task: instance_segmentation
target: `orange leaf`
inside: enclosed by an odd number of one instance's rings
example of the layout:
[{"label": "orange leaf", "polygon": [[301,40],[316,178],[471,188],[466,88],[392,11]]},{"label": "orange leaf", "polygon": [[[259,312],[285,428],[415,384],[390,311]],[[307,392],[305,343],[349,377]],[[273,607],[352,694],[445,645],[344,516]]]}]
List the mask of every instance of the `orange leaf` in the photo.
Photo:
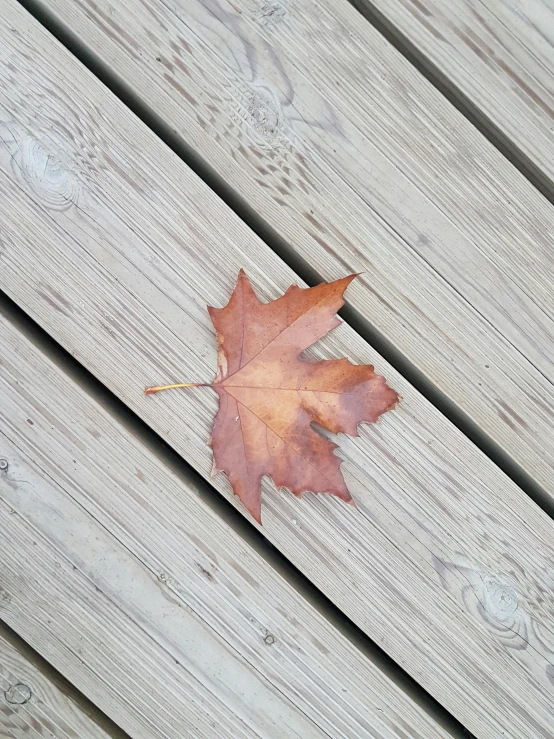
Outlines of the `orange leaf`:
[{"label": "orange leaf", "polygon": [[[312,362],[299,358],[303,351],[341,323],[335,314],[344,303],[343,292],[356,275],[308,289],[291,286],[282,297],[267,304],[259,302],[245,273],[241,270],[229,303],[222,309],[208,308],[217,336],[219,346],[218,373],[212,385],[220,400],[210,443],[213,449],[216,468],[226,472],[234,490],[255,519],[261,523],[261,477],[269,474],[277,487],[286,487],[299,497],[305,491],[330,493],[353,504],[340,470],[341,461],[333,452],[337,445],[323,438],[311,428],[311,422],[315,422],[335,433],[341,432],[356,435],[359,422],[373,422],[398,402],[398,396],[370,366],[353,365],[346,359]],[[156,392],[163,388],[149,388],[146,392]]]}]

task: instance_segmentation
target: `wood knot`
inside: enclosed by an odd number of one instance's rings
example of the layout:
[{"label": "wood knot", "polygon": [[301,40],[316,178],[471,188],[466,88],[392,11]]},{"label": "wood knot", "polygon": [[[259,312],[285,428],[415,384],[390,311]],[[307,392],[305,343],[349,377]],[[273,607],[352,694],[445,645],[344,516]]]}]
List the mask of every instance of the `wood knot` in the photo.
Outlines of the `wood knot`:
[{"label": "wood knot", "polygon": [[21,155],[21,171],[24,179],[41,204],[52,210],[64,211],[77,204],[79,192],[78,181],[62,162],[49,152],[38,142],[28,137],[22,142]]},{"label": "wood knot", "polygon": [[514,587],[489,576],[483,577],[483,605],[491,617],[499,621],[511,620],[518,609],[518,598]]},{"label": "wood knot", "polygon": [[266,26],[273,25],[282,22],[287,14],[287,10],[281,3],[264,0],[259,0],[256,14],[256,18],[261,24]]},{"label": "wood knot", "polygon": [[278,142],[282,135],[283,124],[278,103],[270,93],[264,89],[258,88],[251,91],[247,101],[248,121],[260,140],[266,143],[274,145]]},{"label": "wood knot", "polygon": [[497,635],[503,637],[510,646],[525,644],[527,639],[527,617],[524,603],[520,603],[518,594],[517,583],[510,582],[508,577],[487,573],[485,569],[471,562],[462,554],[455,554],[456,561],[441,560],[433,555],[433,564],[443,587],[453,594],[460,593],[468,609],[476,609],[480,616]]},{"label": "wood knot", "polygon": [[57,156],[51,152],[40,142],[31,136],[23,129],[12,122],[0,122],[0,136],[4,144],[4,153],[9,153],[12,173],[17,180],[25,185],[39,204],[56,211],[64,211],[77,204],[79,196],[80,186],[79,180]]},{"label": "wood knot", "polygon": [[25,683],[16,683],[7,689],[4,694],[7,703],[18,705],[22,705],[28,702],[32,696],[32,691]]},{"label": "wood knot", "polygon": [[8,592],[1,587],[0,588],[0,608],[1,608],[3,604],[8,605],[11,601],[11,597]]}]

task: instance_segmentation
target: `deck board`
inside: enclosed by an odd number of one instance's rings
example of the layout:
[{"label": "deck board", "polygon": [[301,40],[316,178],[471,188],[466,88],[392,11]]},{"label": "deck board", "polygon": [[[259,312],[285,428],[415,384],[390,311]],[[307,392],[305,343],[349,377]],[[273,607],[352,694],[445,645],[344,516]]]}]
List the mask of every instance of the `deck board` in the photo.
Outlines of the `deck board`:
[{"label": "deck board", "polygon": [[[552,120],[554,116],[554,91],[552,80],[554,65],[554,6],[550,0],[528,0],[524,3],[514,0],[464,0],[446,3],[435,0],[371,0],[371,7],[378,9],[394,29],[401,32],[436,69],[455,94],[460,91],[482,116],[504,135],[514,148],[524,153],[551,191],[554,177],[554,143],[552,133]],[[362,8],[365,0],[356,0]]]},{"label": "deck board", "polygon": [[554,209],[512,166],[345,1],[261,2],[254,0],[134,0],[114,6],[103,1],[45,0],[44,5],[161,119],[219,174],[288,245],[293,260],[298,257],[327,280],[352,272],[364,273],[352,287],[348,299],[369,332],[375,330],[422,375],[424,383],[438,390],[554,500],[554,434],[553,365],[554,309],[552,293],[551,227]]},{"label": "deck board", "polygon": [[172,471],[126,428],[4,318],[0,318],[1,367],[0,456],[10,463],[0,482],[0,506],[3,567],[0,577],[0,615],[133,738],[234,737],[337,737],[368,736],[390,739],[409,729],[410,736],[445,738],[450,735],[361,652],[353,646],[202,501],[195,484]]},{"label": "deck board", "polygon": [[[47,672],[25,653],[16,647],[12,640],[6,635],[4,627],[0,624],[0,736],[10,739],[27,739],[40,737],[44,739],[112,739],[112,732],[102,727],[91,718],[66,691],[61,689]],[[122,733],[117,731],[117,737],[122,738]],[[3,595],[0,588],[0,601]]]},{"label": "deck board", "polygon": [[[144,398],[141,387],[166,380],[210,380],[216,364],[216,345],[204,304],[223,305],[240,268],[245,267],[262,299],[272,299],[298,277],[224,205],[175,155],[17,5],[8,3],[9,28],[0,30],[3,81],[2,119],[10,149],[0,149],[0,217],[3,225],[0,287],[208,479],[212,461],[207,442],[217,402],[208,389]],[[551,731],[551,661],[554,648],[551,615],[544,593],[552,584],[554,523],[345,323],[319,344],[313,355],[326,358],[347,355],[356,363],[374,363],[404,398],[399,408],[376,425],[362,428],[359,438],[340,440],[346,481],[360,509],[356,511],[327,496],[306,496],[301,502],[264,484],[264,534],[346,614],[477,736],[548,737]],[[223,475],[212,484],[240,509]]]}]

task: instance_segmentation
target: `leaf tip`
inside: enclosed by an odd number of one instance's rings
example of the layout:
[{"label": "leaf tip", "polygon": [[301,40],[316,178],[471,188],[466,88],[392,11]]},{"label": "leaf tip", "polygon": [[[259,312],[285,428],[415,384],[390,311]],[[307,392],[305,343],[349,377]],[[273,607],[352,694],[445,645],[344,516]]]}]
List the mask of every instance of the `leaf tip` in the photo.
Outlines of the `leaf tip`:
[{"label": "leaf tip", "polygon": [[237,288],[241,284],[245,283],[250,286],[250,281],[244,269],[242,268],[241,268],[238,275],[236,283]]},{"label": "leaf tip", "polygon": [[259,505],[255,504],[251,505],[247,504],[244,500],[243,502],[254,520],[262,527],[261,508],[261,499]]}]

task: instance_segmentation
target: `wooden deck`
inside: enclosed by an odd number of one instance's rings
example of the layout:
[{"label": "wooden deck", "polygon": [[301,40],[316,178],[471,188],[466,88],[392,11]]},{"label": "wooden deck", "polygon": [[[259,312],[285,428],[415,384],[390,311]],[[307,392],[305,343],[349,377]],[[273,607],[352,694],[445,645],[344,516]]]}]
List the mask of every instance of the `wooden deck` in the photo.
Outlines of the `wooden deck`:
[{"label": "wooden deck", "polygon": [[[528,2],[399,0],[256,0],[5,0],[0,27],[0,589],[0,737],[161,739],[271,737],[551,739],[554,735],[554,435],[553,85],[552,10],[546,0]],[[226,304],[240,267],[245,269],[262,299],[271,300],[288,288],[363,272],[348,290],[343,324],[314,347],[312,356],[372,364],[404,398],[398,408],[354,437],[340,437],[341,466],[358,511],[324,495],[296,498],[263,482],[263,529],[251,520],[223,475],[213,476],[209,437],[218,398],[205,387],[145,398],[144,385],[213,378],[218,350],[205,306]]]}]

